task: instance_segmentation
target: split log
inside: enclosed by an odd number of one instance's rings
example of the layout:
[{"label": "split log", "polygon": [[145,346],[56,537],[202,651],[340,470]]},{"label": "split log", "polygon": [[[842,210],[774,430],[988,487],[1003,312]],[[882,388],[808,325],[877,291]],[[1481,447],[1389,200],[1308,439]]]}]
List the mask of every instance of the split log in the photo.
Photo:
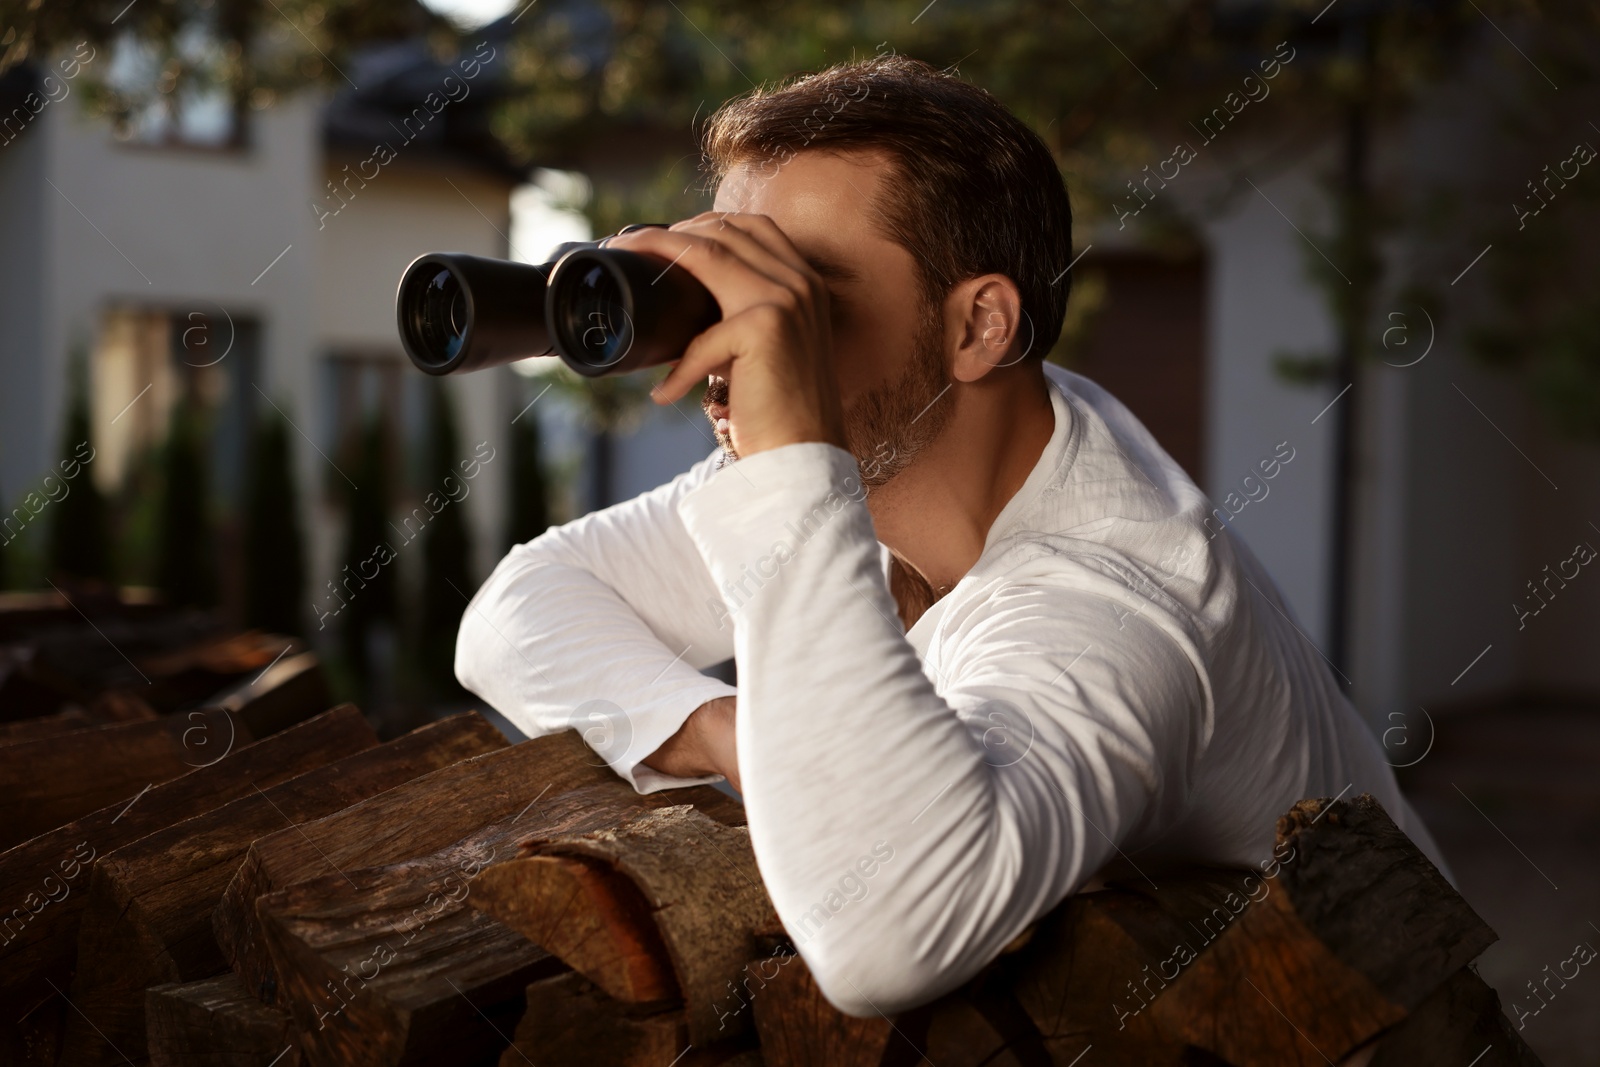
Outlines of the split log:
[{"label": "split log", "polygon": [[1195,936],[1188,923],[1199,919],[1247,875],[1225,870],[1198,870],[1184,877],[1163,875],[1160,891],[1145,895],[1117,888],[1073,896],[1019,937],[984,971],[953,993],[893,1019],[847,1017],[827,1002],[801,958],[778,955],[751,965],[718,1010],[736,1015],[752,1005],[766,1060],[772,1067],[834,1063],[874,1067],[931,1062],[947,1067],[1020,1066],[1073,1063],[1092,1044],[1099,1062],[1190,1067],[1213,1059],[1160,1032],[1134,997],[1134,981],[1148,978],[1142,963],[1162,960],[1175,942]]},{"label": "split log", "polygon": [[602,861],[568,856],[532,856],[508,862],[494,872],[479,904],[546,949],[611,997],[630,1005],[675,1004],[680,1000],[678,985],[648,902],[635,884]]},{"label": "split log", "polygon": [[13,846],[120,800],[129,798],[148,785],[160,784],[191,770],[202,758],[185,746],[184,733],[198,723],[181,717],[168,717],[148,721],[102,726],[0,748],[0,795],[7,798],[8,817],[0,823],[0,850]]},{"label": "split log", "polygon": [[[1143,1033],[1116,1034],[1102,1017],[1109,995],[1108,963],[1125,964],[1138,940],[1124,927],[1166,926],[1171,918],[1149,903],[1112,891],[1072,899],[1014,941],[1000,958],[961,988],[924,1006],[890,1018],[880,1015],[862,1018],[845,1015],[828,1002],[801,956],[777,955],[750,964],[721,1009],[727,1015],[752,1009],[766,1063],[773,1067],[909,1067],[927,1062],[946,1067],[1040,1067],[1075,1062],[1091,1043],[1106,1054],[1096,1062],[1193,1067],[1196,1063],[1182,1046],[1154,1038],[1147,1023]],[[1115,921],[1105,914],[1105,902],[1133,899],[1135,908]]]},{"label": "split log", "polygon": [[[716,1004],[749,961],[765,955],[782,929],[756,867],[747,829],[722,825],[690,806],[675,806],[645,813],[617,827],[584,834],[553,835],[525,846],[535,855],[587,858],[604,862],[637,886],[652,914],[684,1004],[690,1040],[699,1047],[745,1030],[750,1023],[741,1017],[730,1028],[720,1023]],[[556,925],[548,914],[530,914],[517,906],[517,888],[524,880],[539,886],[544,875],[505,864],[485,872],[474,904],[517,923],[530,936],[545,936]],[[583,900],[590,925],[603,926],[608,916],[628,918],[633,912],[604,895]],[[627,946],[638,932],[631,926],[618,932],[613,945],[624,950],[617,960],[630,961]],[[628,990],[633,979],[626,973],[607,975],[602,988]],[[576,878],[567,884],[577,888],[605,884]],[[583,956],[586,967],[595,965],[593,956]]]},{"label": "split log", "polygon": [[227,710],[246,725],[254,736],[265,737],[298,722],[332,704],[331,692],[319,660],[314,652],[289,653],[252,677],[207,699],[207,705]]},{"label": "split log", "polygon": [[191,981],[214,976],[226,967],[211,932],[210,915],[253,839],[324,815],[443,766],[506,744],[501,735],[479,715],[468,713],[425,726],[394,741],[348,757],[265,790],[256,790],[219,808],[151,834],[102,858],[95,867],[80,931],[78,970],[71,993],[75,1002],[96,1025],[69,1018],[64,1045],[64,1057],[73,1064],[113,1063],[105,1037],[131,1056],[144,1050],[143,989],[154,984]]},{"label": "split log", "polygon": [[1249,905],[1196,960],[1164,988],[1149,1009],[1161,1028],[1240,1067],[1310,1067],[1340,1060],[1401,1020],[1496,940],[1496,936],[1369,795],[1345,801],[1304,800],[1277,821],[1278,872],[1263,900]]},{"label": "split log", "polygon": [[[979,981],[1006,986],[1039,1035],[1050,1058],[1068,1063],[1092,1044],[1107,1061],[1176,1066],[1196,1063],[1185,1042],[1162,1027],[1149,1008],[1171,980],[1216,938],[1237,913],[1229,906],[1247,907],[1252,892],[1260,896],[1262,879],[1252,872],[1202,868],[1184,872],[1156,871],[1159,882],[1113,883],[1107,888],[1073,895],[1034,925],[1010,954],[1001,958]],[[1227,920],[1213,914],[1220,905]]]},{"label": "split log", "polygon": [[1540,1062],[1503,1013],[1498,995],[1469,967],[1457,972],[1410,1014],[1406,1020],[1380,1038],[1368,1067],[1461,1067],[1470,1063],[1474,1067],[1540,1067]]},{"label": "split log", "polygon": [[253,744],[240,744],[217,761],[149,789],[19,845],[0,855],[0,902],[19,905],[0,917],[0,1003],[35,1003],[57,995],[47,983],[52,982],[64,990],[71,981],[77,949],[78,924],[88,893],[91,866],[96,859],[157,830],[209,811],[252,792],[251,782],[268,789],[301,774],[376,745],[378,737],[353,705],[343,705],[286,731]]},{"label": "split log", "polygon": [[[340,869],[380,866],[428,855],[489,828],[479,847],[503,847],[502,859],[514,846],[495,837],[494,824],[509,817],[506,834],[522,836],[572,826],[585,831],[605,826],[604,822],[573,823],[569,807],[556,803],[564,794],[584,786],[605,786],[616,802],[606,809],[619,821],[634,811],[659,806],[664,800],[645,801],[601,762],[574,731],[533,739],[451,766],[305,825],[271,834],[254,842],[219,904],[214,920],[216,939],[230,965],[265,1003],[273,1004],[276,980],[258,924],[254,901],[268,892],[326,872],[330,863]],[[691,800],[726,821],[743,820],[743,807],[713,788],[697,787],[677,801]],[[417,811],[427,811],[427,819],[416,819]]]},{"label": "split log", "polygon": [[412,1065],[476,1061],[503,1049],[522,1009],[521,993],[529,982],[564,969],[560,962],[505,926],[435,890],[423,893],[413,881],[392,878],[387,868],[374,868],[310,881],[268,894],[258,902],[263,917],[262,930],[281,982],[277,994],[298,1025],[307,1064],[335,1067],[369,1064]]},{"label": "split log", "polygon": [[767,1067],[881,1067],[895,1037],[894,1023],[886,1017],[861,1018],[845,1015],[826,1000],[803,959],[797,955],[768,956],[749,968],[759,983],[753,989],[747,980],[739,984],[748,992],[748,999],[724,996],[725,1010],[741,1017],[751,1013]]},{"label": "split log", "polygon": [[587,1067],[593,1063],[624,1067],[755,1067],[763,1062],[759,1052],[748,1045],[724,1044],[709,1048],[691,1047],[683,1010],[647,1010],[612,999],[580,975],[570,972],[531,984],[526,991],[527,1008],[518,1026],[512,1047],[507,1049],[500,1060],[501,1067],[525,1067],[530,1061],[542,1067]]},{"label": "split log", "polygon": [[[718,793],[703,787],[641,796],[614,775],[609,782],[561,794],[507,816],[436,853],[405,862],[304,881],[258,898],[255,905],[273,972],[260,992],[271,993],[296,1016],[310,1063],[378,1065],[425,1063],[443,1047],[496,1052],[503,1047],[521,1008],[521,993],[531,978],[565,968],[541,947],[465,903],[480,885],[475,876],[536,830],[574,832],[613,826],[640,811],[684,798]],[[469,1003],[485,1015],[466,1012]]]},{"label": "split log", "polygon": [[297,1036],[286,1013],[263,1006],[245,990],[236,977],[230,974],[194,983],[156,986],[146,991],[147,1040],[152,1067],[300,1067]]},{"label": "split log", "polygon": [[28,643],[34,647],[23,672],[33,682],[67,701],[88,705],[100,694],[115,692],[135,694],[160,711],[171,711],[198,703],[221,685],[215,674],[180,669],[176,674],[163,674],[159,667],[143,668],[145,662],[182,649],[207,646],[226,636],[219,620],[202,611],[172,611],[142,620],[90,612],[91,625],[80,624],[43,634]]}]

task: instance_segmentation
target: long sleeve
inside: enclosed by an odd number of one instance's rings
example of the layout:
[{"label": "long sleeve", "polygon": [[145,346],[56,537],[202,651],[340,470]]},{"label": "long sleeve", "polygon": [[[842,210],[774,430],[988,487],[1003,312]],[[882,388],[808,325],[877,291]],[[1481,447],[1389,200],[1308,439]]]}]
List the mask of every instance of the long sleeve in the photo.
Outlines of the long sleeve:
[{"label": "long sleeve", "polygon": [[681,779],[664,775],[639,763],[673,735],[698,705],[736,690],[698,670],[731,657],[733,629],[723,599],[681,522],[676,504],[714,471],[715,454],[673,481],[649,493],[550,530],[509,552],[469,603],[458,632],[455,667],[460,684],[486,700],[531,737],[575,727],[598,755],[642,793],[719,779]]},{"label": "long sleeve", "polygon": [[829,444],[797,444],[750,456],[683,496],[678,509],[716,583],[740,583],[748,594],[733,617],[740,684],[736,741],[754,852],[779,916],[831,1002],[856,1016],[904,1010],[951,990],[975,974],[1030,922],[1079,886],[1133,837],[1183,804],[1195,756],[1202,689],[1192,661],[1155,623],[1106,597],[1065,586],[1001,580],[980,600],[937,667],[925,667],[897,620],[853,457]]}]

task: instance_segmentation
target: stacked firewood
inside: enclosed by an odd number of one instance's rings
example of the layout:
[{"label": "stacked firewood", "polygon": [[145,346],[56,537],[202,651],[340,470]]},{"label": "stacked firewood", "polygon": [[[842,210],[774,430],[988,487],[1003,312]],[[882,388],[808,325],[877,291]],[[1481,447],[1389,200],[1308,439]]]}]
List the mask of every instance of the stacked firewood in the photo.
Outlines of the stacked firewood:
[{"label": "stacked firewood", "polygon": [[976,1064],[1491,1065],[1536,1065],[1470,964],[1495,936],[1370,798],[1303,801],[1279,821],[1275,857],[1256,871],[1159,871],[1067,898],[961,990],[893,1017],[849,1018],[827,1003],[774,913],[757,869],[740,805],[710,786],[636,795],[573,732],[511,744],[475,712],[441,720],[383,744],[355,707],[327,707],[313,657],[279,638],[183,630],[172,618],[128,609],[113,623],[126,660],[51,650],[72,628],[42,603],[25,625],[0,610],[0,651],[12,672],[0,678],[0,833],[0,1059],[16,1064],[359,1065],[852,1065]]}]

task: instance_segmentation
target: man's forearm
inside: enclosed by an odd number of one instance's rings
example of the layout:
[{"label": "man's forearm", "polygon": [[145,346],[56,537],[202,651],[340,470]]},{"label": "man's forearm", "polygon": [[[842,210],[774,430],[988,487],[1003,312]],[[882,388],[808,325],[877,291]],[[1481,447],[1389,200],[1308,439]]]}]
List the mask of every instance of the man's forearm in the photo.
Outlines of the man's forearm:
[{"label": "man's forearm", "polygon": [[741,789],[735,742],[736,697],[721,697],[701,705],[675,734],[641,762],[660,773],[685,778],[697,778],[715,774],[723,775],[735,790]]}]

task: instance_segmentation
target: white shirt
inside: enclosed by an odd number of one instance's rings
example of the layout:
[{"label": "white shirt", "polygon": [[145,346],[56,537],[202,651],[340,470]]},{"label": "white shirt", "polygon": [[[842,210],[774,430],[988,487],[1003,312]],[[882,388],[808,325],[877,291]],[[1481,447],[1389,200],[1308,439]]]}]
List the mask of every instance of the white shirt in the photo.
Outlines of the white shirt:
[{"label": "white shirt", "polygon": [[[641,764],[701,703],[736,691],[698,670],[734,655],[738,665],[737,750],[753,849],[776,910],[828,999],[849,1014],[893,1013],[928,1001],[968,980],[1015,936],[1110,862],[1146,874],[1167,860],[1255,866],[1271,859],[1276,818],[1303,797],[1372,794],[1443,871],[1438,849],[1400,794],[1382,750],[1263,568],[1191,480],[1122,404],[1088,379],[1047,365],[1056,429],[1030,475],[994,521],[975,567],[905,633],[887,586],[887,550],[876,541],[853,456],[827,443],[792,444],[721,465],[719,452],[661,488],[554,529],[511,551],[472,600],[458,633],[458,679],[532,736],[574,727],[640,793],[701,782],[667,777]],[[1269,480],[1294,453],[1286,443],[1258,474]]]}]

